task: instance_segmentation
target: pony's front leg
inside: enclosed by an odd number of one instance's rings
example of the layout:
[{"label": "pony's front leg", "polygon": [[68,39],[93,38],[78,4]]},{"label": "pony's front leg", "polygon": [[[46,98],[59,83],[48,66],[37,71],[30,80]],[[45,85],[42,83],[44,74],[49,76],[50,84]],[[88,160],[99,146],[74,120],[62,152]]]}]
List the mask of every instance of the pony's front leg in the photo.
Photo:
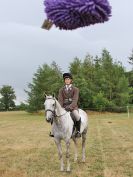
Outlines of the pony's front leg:
[{"label": "pony's front leg", "polygon": [[70,141],[69,139],[66,143],[66,151],[67,165],[67,172],[71,171],[70,170],[70,150],[69,152],[70,148]]},{"label": "pony's front leg", "polygon": [[61,167],[60,165],[60,171],[64,171],[64,166],[63,157],[61,144],[61,140],[59,140],[55,139],[55,142],[57,146],[59,158],[60,159],[60,163]]}]

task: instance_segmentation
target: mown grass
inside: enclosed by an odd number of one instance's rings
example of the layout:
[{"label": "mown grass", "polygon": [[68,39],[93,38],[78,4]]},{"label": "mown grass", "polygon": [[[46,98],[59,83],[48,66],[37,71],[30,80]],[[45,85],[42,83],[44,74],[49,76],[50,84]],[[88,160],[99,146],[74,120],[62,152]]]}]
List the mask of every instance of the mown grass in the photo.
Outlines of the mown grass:
[{"label": "mown grass", "polygon": [[[33,115],[23,112],[7,112],[3,113],[0,113],[0,177],[51,177],[55,176],[60,177],[132,177],[133,175],[133,114],[128,119],[127,114],[113,114],[109,113],[103,114],[94,114],[90,113],[89,128],[87,137],[86,152],[86,163],[81,163],[81,141],[78,142],[79,156],[78,162],[74,164],[73,156],[74,158],[74,149],[73,142],[71,142],[71,148],[70,152],[71,160],[71,172],[69,173],[59,171],[60,164],[58,158],[57,149],[54,143],[53,139],[48,136],[51,126],[44,120],[44,116],[35,114]],[[63,142],[64,158],[65,156],[65,147]]]}]

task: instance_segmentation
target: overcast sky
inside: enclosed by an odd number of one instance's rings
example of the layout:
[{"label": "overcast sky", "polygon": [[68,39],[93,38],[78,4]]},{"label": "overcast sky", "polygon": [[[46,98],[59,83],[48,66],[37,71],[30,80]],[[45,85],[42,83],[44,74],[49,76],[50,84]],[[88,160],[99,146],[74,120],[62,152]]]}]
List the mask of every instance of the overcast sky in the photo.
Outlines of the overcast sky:
[{"label": "overcast sky", "polygon": [[44,30],[40,28],[45,18],[44,8],[43,4],[43,0],[25,0],[21,1],[15,0],[10,1],[8,0],[0,0],[0,87],[7,84],[12,86],[15,90],[17,97],[17,103],[26,99],[26,95],[23,89],[27,89],[27,85],[31,82],[33,75],[36,71],[39,66],[45,63],[50,64],[54,60],[66,73],[68,65],[73,59],[76,56],[82,59],[88,53],[94,56],[96,55],[100,55],[102,49],[105,48],[109,51],[114,59],[121,61],[127,70],[130,70],[130,66],[128,63],[128,57],[130,54],[133,47],[133,37],[132,33],[133,29],[133,1],[131,0],[124,1],[118,0],[109,0],[112,7],[112,16],[109,22],[75,30],[71,31],[62,31],[54,27],[49,31]]}]

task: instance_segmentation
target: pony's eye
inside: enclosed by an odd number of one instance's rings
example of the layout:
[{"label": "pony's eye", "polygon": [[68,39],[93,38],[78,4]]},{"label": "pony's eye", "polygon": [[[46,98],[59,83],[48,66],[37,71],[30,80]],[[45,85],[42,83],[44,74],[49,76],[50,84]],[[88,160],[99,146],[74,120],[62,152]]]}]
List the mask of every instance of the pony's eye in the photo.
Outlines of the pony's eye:
[{"label": "pony's eye", "polygon": [[52,105],[55,106],[55,104]]}]

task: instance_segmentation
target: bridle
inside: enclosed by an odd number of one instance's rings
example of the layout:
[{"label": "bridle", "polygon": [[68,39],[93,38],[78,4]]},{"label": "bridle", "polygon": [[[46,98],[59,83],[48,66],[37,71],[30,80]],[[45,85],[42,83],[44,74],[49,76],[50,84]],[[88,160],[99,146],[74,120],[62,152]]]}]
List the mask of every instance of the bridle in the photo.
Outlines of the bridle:
[{"label": "bridle", "polygon": [[54,110],[48,109],[45,110],[45,112],[49,112],[48,111],[52,112],[53,116],[56,117],[56,111],[55,113],[56,105],[56,100],[52,98],[48,98],[46,99],[51,99],[55,101],[54,108]]},{"label": "bridle", "polygon": [[45,110],[45,112],[49,112],[48,111],[52,112],[54,118],[58,118],[61,117],[67,113],[67,110],[64,114],[60,115],[57,115],[55,110],[56,108],[56,100],[53,98],[48,98],[46,99],[51,99],[55,101],[54,106],[54,110],[48,109]]}]

